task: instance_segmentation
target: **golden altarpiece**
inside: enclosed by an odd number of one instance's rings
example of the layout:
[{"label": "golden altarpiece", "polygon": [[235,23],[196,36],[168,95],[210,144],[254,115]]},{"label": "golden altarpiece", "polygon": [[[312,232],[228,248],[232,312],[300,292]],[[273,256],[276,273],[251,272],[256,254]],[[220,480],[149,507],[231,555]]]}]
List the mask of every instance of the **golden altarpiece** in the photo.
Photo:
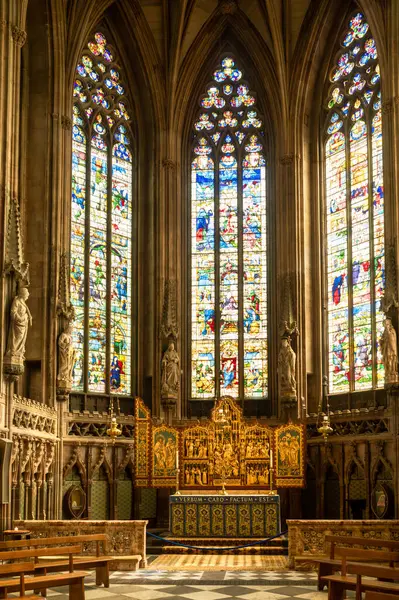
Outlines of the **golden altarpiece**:
[{"label": "golden altarpiece", "polygon": [[303,487],[305,483],[305,438],[303,425],[290,423],[273,428],[263,421],[248,421],[243,417],[242,410],[231,397],[223,397],[216,402],[209,420],[187,425],[169,426],[153,422],[149,411],[141,399],[136,399],[135,412],[136,421],[135,440],[135,485],[139,487],[176,487],[176,493],[170,496],[170,528],[173,535],[189,537],[261,537],[278,534],[280,530],[280,510],[279,497],[273,487]]}]

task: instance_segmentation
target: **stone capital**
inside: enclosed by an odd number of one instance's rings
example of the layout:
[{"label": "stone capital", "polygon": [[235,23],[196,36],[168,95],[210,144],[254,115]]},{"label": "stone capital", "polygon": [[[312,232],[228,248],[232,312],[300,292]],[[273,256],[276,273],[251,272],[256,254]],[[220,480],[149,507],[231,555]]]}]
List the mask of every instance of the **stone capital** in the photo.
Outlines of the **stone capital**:
[{"label": "stone capital", "polygon": [[72,129],[72,119],[65,115],[61,115],[61,125],[62,129],[69,131]]},{"label": "stone capital", "polygon": [[294,164],[295,160],[299,162],[301,158],[300,155],[295,154],[291,153],[293,154],[288,154],[284,155],[279,159],[280,165],[284,166],[284,167],[288,166],[292,166]]},{"label": "stone capital", "polygon": [[167,170],[170,171],[175,171],[176,169],[176,161],[173,161],[175,160],[168,158],[166,158],[162,160],[162,167]]},{"label": "stone capital", "polygon": [[27,34],[26,31],[15,25],[11,27],[11,31],[12,37],[16,45],[20,47],[23,47],[26,42],[27,38]]},{"label": "stone capital", "polygon": [[391,99],[388,100],[382,103],[382,113],[385,115],[391,114],[393,111],[393,100]]},{"label": "stone capital", "polygon": [[238,9],[237,1],[235,0],[219,0],[219,8],[222,14],[228,15],[232,15],[236,13]]}]

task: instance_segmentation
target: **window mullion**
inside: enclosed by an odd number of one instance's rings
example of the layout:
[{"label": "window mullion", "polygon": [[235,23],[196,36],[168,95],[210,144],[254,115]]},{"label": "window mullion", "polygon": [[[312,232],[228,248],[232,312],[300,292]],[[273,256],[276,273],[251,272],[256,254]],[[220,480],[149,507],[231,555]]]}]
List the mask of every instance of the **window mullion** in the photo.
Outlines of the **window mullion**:
[{"label": "window mullion", "polygon": [[[83,389],[86,394],[88,391],[88,372],[89,350],[89,309],[90,287],[90,246],[91,196],[91,151],[92,153],[91,139],[92,133],[90,125],[87,130],[86,151],[86,187],[85,210],[85,245],[84,268],[85,277],[84,282],[84,359],[83,374],[84,380]],[[85,402],[85,409],[87,409],[86,400]]]},{"label": "window mullion", "polygon": [[241,148],[236,149],[237,155],[237,217],[238,227],[237,231],[238,237],[238,307],[238,353],[239,367],[238,371],[239,377],[239,395],[243,407],[244,404],[244,333],[243,328],[244,302],[243,275],[244,277],[243,259],[243,190],[242,175],[243,171],[242,166]]},{"label": "window mullion", "polygon": [[215,163],[214,167],[215,171],[214,201],[215,213],[215,236],[214,240],[215,272],[215,396],[217,399],[220,395],[220,332],[220,228],[220,216],[219,212],[220,202],[220,190],[219,165],[220,153],[216,149],[215,154]]},{"label": "window mullion", "polygon": [[355,388],[354,346],[353,315],[353,284],[352,261],[352,218],[351,195],[352,180],[351,161],[350,130],[350,123],[348,119],[346,126],[346,142],[345,146],[346,154],[347,184],[347,201],[346,205],[347,215],[347,225],[348,235],[347,250],[348,254],[347,261],[348,308],[349,349],[349,370],[350,374],[349,391],[353,392]]},{"label": "window mullion", "polygon": [[368,145],[367,153],[368,157],[368,196],[369,218],[369,233],[370,255],[370,305],[372,348],[372,384],[373,388],[377,388],[377,351],[376,328],[376,311],[375,288],[374,239],[374,221],[373,198],[373,150],[372,127],[372,114],[371,109],[369,106],[368,117],[366,121],[367,125]]},{"label": "window mullion", "polygon": [[106,242],[107,254],[107,268],[106,291],[107,296],[106,305],[106,343],[105,388],[105,393],[110,393],[110,380],[111,350],[110,346],[111,344],[111,287],[112,279],[111,275],[112,263],[111,249],[112,233],[112,137],[109,135],[107,147],[107,238]]}]

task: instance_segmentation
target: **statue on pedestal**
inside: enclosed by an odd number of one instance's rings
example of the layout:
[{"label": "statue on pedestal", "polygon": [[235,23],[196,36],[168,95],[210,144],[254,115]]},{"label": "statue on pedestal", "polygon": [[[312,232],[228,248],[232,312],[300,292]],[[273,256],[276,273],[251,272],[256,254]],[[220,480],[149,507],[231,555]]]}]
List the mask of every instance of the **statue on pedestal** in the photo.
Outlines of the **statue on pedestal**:
[{"label": "statue on pedestal", "polygon": [[58,364],[57,387],[66,390],[70,390],[72,385],[72,372],[75,361],[75,350],[73,346],[72,335],[72,326],[70,322],[67,322],[63,332],[59,335],[58,342]]},{"label": "statue on pedestal", "polygon": [[397,335],[390,318],[386,318],[382,335],[380,341],[381,349],[385,370],[385,383],[395,383],[398,381],[397,350]]},{"label": "statue on pedestal", "polygon": [[161,397],[173,397],[177,398],[178,392],[180,385],[180,372],[179,367],[180,361],[179,356],[174,346],[174,342],[170,340],[168,347],[163,356],[162,361],[162,380]]},{"label": "statue on pedestal", "polygon": [[291,340],[290,335],[286,337],[282,337],[280,344],[280,348],[278,358],[279,392],[281,397],[296,397],[296,378],[295,374],[296,356],[291,346]]},{"label": "statue on pedestal", "polygon": [[11,319],[5,356],[5,362],[11,364],[18,364],[23,365],[25,357],[25,346],[27,337],[28,329],[32,324],[32,317],[29,309],[26,303],[29,297],[29,293],[27,287],[20,287],[18,293],[14,298],[12,304],[10,314]]}]

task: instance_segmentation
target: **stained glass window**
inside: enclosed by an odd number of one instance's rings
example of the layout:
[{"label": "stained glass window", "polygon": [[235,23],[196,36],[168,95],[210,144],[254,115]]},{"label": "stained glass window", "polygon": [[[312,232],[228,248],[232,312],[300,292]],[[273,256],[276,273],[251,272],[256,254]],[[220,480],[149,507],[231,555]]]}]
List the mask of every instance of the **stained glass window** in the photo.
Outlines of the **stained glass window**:
[{"label": "stained glass window", "polygon": [[384,385],[384,371],[379,344],[382,328],[383,315],[379,308],[384,288],[385,265],[384,258],[384,206],[380,74],[376,44],[364,15],[358,11],[349,21],[347,30],[342,38],[341,48],[330,76],[331,85],[327,102],[328,111],[325,148],[327,264],[329,379],[330,393],[351,392],[379,387]]},{"label": "stained glass window", "polygon": [[256,98],[243,78],[243,74],[232,57],[226,55],[213,75],[213,80],[200,100],[200,109],[194,124],[191,170],[191,398],[210,398],[220,395],[229,395],[241,398],[261,398],[267,395],[268,350],[267,343],[267,248],[266,225],[266,167],[261,117],[256,106]]},{"label": "stained glass window", "polygon": [[71,299],[76,315],[73,332],[76,360],[73,370],[73,390],[85,392],[131,394],[132,244],[132,156],[129,123],[130,118],[122,79],[115,54],[102,33],[97,32],[84,50],[75,72],[72,141],[71,269],[70,283]]}]

